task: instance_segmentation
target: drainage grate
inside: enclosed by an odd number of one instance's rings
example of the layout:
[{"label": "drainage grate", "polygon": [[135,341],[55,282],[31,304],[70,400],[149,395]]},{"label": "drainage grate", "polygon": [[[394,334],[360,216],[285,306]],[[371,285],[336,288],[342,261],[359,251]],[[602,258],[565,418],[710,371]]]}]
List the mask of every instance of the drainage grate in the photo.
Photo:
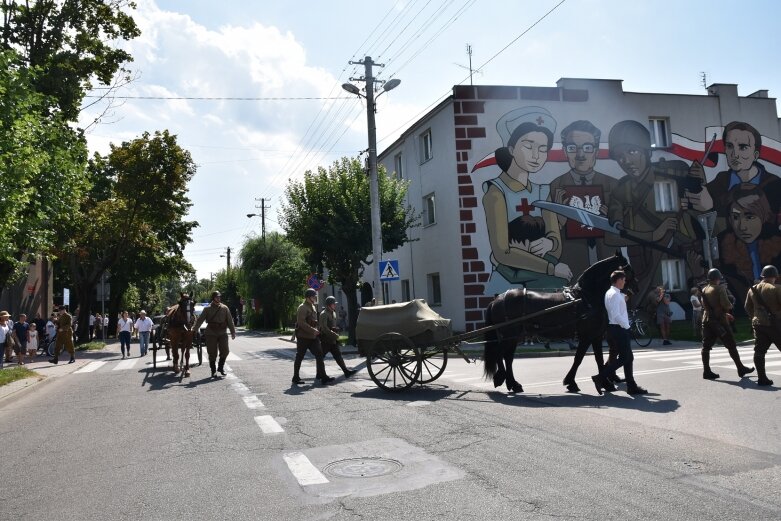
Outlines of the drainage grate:
[{"label": "drainage grate", "polygon": [[338,478],[368,478],[389,475],[399,471],[404,467],[401,462],[391,459],[366,457],[368,458],[353,458],[341,460],[330,463],[325,467],[324,471],[327,475]]}]

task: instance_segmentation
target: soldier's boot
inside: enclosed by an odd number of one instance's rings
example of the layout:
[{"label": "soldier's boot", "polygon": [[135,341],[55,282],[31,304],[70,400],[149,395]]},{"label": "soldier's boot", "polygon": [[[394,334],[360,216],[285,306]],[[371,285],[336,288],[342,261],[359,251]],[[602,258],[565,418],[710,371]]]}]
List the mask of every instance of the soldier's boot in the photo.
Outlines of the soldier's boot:
[{"label": "soldier's boot", "polygon": [[752,373],[756,369],[753,367],[746,367],[742,362],[736,347],[732,346],[727,349],[731,358],[735,364],[738,371],[739,377],[742,378],[748,374]]},{"label": "soldier's boot", "polygon": [[217,374],[216,362],[214,359],[210,359],[209,362],[210,367],[211,371],[211,378],[215,378]]},{"label": "soldier's boot", "polygon": [[224,365],[227,358],[227,355],[223,356],[220,356],[219,359],[218,363],[217,370],[222,376],[226,376],[226,373],[224,369]]},{"label": "soldier's boot", "polygon": [[719,378],[719,374],[712,371],[709,364],[710,358],[710,350],[702,349],[701,353],[703,365],[703,379],[714,380]]},{"label": "soldier's boot", "polygon": [[294,375],[292,379],[292,383],[294,384],[298,384],[303,383],[303,381],[299,376],[300,367],[303,360],[299,360],[298,357],[294,360]]},{"label": "soldier's boot", "polygon": [[764,355],[761,356],[755,353],[754,357],[754,361],[756,368],[758,377],[757,382],[757,386],[768,386],[773,385],[773,381],[768,378],[766,373],[765,364],[765,359]]}]

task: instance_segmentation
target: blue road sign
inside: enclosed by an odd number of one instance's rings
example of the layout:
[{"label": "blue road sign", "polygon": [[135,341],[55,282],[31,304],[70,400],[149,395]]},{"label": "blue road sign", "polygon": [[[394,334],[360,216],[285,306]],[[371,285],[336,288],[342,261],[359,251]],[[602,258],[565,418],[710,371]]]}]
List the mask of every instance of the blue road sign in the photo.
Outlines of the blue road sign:
[{"label": "blue road sign", "polygon": [[383,281],[399,280],[400,277],[399,272],[399,265],[398,260],[384,260],[379,262],[379,268],[380,280]]},{"label": "blue road sign", "polygon": [[317,273],[311,273],[307,280],[307,286],[317,291],[321,289],[323,285],[323,283],[319,278]]}]

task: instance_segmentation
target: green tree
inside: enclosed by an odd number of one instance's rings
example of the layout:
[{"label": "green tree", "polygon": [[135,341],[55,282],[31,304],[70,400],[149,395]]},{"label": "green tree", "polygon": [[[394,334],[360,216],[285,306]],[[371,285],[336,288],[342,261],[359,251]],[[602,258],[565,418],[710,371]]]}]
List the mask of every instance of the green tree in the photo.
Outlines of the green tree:
[{"label": "green tree", "polygon": [[34,74],[28,69],[16,67],[14,52],[0,52],[0,182],[2,186],[0,193],[0,289],[27,267],[27,255],[47,255],[62,234],[62,222],[72,219],[78,207],[78,198],[88,185],[84,173],[87,159],[87,148],[82,135],[70,129],[62,117],[52,109],[51,99],[33,91]]},{"label": "green tree", "polygon": [[[112,276],[112,301],[119,305],[119,299],[131,282],[135,282],[133,275],[143,271],[146,281],[184,267],[182,250],[190,240],[190,232],[198,223],[184,219],[192,203],[187,195],[187,185],[195,173],[195,166],[189,153],[178,145],[174,136],[165,131],[153,134],[145,133],[140,138],[114,146],[106,157],[96,154],[90,162],[91,189],[82,200],[79,216],[70,223],[67,236],[69,240],[64,251],[74,284],[80,307],[86,310],[91,309],[96,285],[105,270],[110,269]],[[83,332],[87,326],[85,312],[79,316],[79,337],[84,338]]]},{"label": "green tree", "polygon": [[[302,181],[291,180],[285,192],[286,199],[282,205],[280,223],[292,242],[309,251],[309,260],[312,265],[324,265],[328,267],[331,279],[340,284],[347,297],[350,341],[354,343],[358,306],[356,288],[366,265],[371,269],[377,269],[371,259],[371,230],[369,180],[359,159],[342,158],[327,170],[320,167],[316,173],[307,170]],[[418,224],[418,217],[405,201],[408,183],[388,175],[381,165],[378,177],[383,248],[385,252],[394,250],[409,241],[408,230]]]},{"label": "green tree", "polygon": [[242,290],[246,296],[245,300],[256,299],[262,304],[263,328],[276,329],[283,325],[292,315],[296,305],[302,298],[302,291],[306,277],[309,272],[302,250],[289,241],[285,236],[276,232],[267,234],[265,241],[259,237],[251,238],[245,242],[240,252],[240,278]]},{"label": "green tree", "polygon": [[114,86],[118,75],[121,82],[127,81],[127,71],[123,66],[132,60],[132,56],[117,43],[122,40],[131,40],[141,34],[129,11],[136,7],[132,1],[116,0],[2,0],[0,7],[3,17],[0,32],[0,48],[18,53],[20,65],[42,72],[34,78],[34,91],[54,98],[65,119],[72,122],[77,119],[85,94],[91,89],[93,80],[105,86]]}]

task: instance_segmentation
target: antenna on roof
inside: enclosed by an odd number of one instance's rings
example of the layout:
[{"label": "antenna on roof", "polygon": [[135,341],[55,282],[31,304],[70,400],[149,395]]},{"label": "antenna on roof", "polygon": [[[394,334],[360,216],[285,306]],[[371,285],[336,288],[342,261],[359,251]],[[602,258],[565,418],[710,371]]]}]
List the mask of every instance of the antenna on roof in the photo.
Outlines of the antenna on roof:
[{"label": "antenna on roof", "polygon": [[[466,50],[468,55],[469,63],[468,69],[470,74],[470,86],[474,85],[472,79],[474,73],[482,74],[482,70],[472,70],[472,48],[471,44],[466,43]],[[454,64],[462,68],[467,69],[467,67],[454,62]]]},{"label": "antenna on roof", "polygon": [[701,79],[701,83],[703,88],[707,89],[707,73],[703,71],[700,72]]}]

